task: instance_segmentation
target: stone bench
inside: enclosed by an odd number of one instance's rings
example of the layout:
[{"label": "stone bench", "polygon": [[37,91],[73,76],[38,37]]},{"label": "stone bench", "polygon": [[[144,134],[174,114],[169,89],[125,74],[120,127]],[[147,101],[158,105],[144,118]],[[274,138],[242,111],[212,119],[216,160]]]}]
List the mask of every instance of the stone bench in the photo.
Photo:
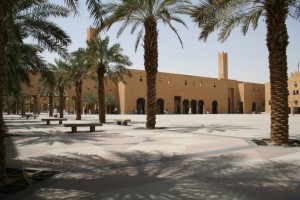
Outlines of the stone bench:
[{"label": "stone bench", "polygon": [[129,121],[130,123],[131,121],[131,119],[115,119],[114,122],[115,120],[118,125],[123,125],[127,126]]},{"label": "stone bench", "polygon": [[75,123],[66,123],[65,122],[64,127],[71,127],[71,132],[73,133],[77,132],[77,127],[90,127],[90,132],[95,132],[95,127],[98,126],[103,126],[103,124],[98,122],[77,122]]},{"label": "stone bench", "polygon": [[35,118],[40,116],[37,114],[26,114],[24,115],[28,120],[30,117],[34,117],[34,119],[37,119]]},{"label": "stone bench", "polygon": [[44,118],[40,120],[42,121],[46,121],[46,124],[49,125],[50,125],[50,121],[59,121],[59,124],[62,124],[62,121],[67,121],[67,119],[65,118]]}]

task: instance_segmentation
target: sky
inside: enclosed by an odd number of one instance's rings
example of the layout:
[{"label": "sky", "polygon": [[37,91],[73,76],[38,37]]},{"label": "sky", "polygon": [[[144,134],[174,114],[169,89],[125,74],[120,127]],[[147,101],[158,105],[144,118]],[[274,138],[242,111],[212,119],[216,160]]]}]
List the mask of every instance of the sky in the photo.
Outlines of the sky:
[{"label": "sky", "polygon": [[[266,25],[262,20],[258,27],[254,32],[251,28],[245,36],[242,34],[239,27],[234,30],[226,41],[222,43],[217,40],[218,31],[210,35],[205,43],[199,40],[200,29],[197,26],[188,16],[182,17],[187,25],[188,29],[181,25],[174,23],[184,45],[183,49],[175,33],[168,27],[163,24],[158,25],[159,32],[158,47],[158,71],[163,72],[207,77],[218,78],[218,52],[224,52],[228,53],[228,78],[231,79],[247,82],[264,83],[269,82],[268,55],[266,44]],[[93,20],[89,18],[89,14],[86,10],[85,5],[83,0],[80,9],[80,15],[75,17],[74,16],[64,19],[55,18],[55,22],[64,29],[71,38],[72,42],[68,49],[71,53],[81,47],[86,47],[87,32],[87,28],[93,25]],[[110,30],[101,35],[102,37],[109,36],[110,40],[110,46],[116,43],[120,43],[124,54],[128,56],[133,64],[130,68],[144,70],[143,48],[141,43],[135,53],[135,45],[138,29],[135,34],[130,34],[131,26],[117,39],[116,33],[121,26],[115,23]],[[289,39],[289,44],[287,50],[288,72],[290,77],[290,73],[298,70],[297,64],[300,60],[300,22],[293,19],[288,19],[287,24]],[[60,58],[56,53],[46,52],[42,54],[48,62],[53,63],[55,58]],[[62,0],[50,0],[55,3],[62,2]]]}]

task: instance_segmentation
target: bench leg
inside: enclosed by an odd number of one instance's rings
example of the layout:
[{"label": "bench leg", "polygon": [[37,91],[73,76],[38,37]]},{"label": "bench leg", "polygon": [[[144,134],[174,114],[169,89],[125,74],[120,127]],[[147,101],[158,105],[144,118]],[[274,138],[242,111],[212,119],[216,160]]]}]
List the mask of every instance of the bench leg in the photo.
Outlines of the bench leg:
[{"label": "bench leg", "polygon": [[72,133],[76,133],[77,131],[77,127],[71,127],[71,131]]},{"label": "bench leg", "polygon": [[45,123],[48,125],[50,125],[50,121],[49,120]]},{"label": "bench leg", "polygon": [[59,124],[62,124],[62,120],[59,120]]},{"label": "bench leg", "polygon": [[121,121],[117,121],[117,125],[121,125]]},{"label": "bench leg", "polygon": [[125,121],[121,124],[127,126],[127,124],[128,126],[127,121]]},{"label": "bench leg", "polygon": [[95,132],[95,126],[90,126],[90,132]]},{"label": "bench leg", "polygon": [[34,116],[34,119],[36,119],[36,116]]},{"label": "bench leg", "polygon": [[29,119],[29,116],[25,117],[28,119]]}]

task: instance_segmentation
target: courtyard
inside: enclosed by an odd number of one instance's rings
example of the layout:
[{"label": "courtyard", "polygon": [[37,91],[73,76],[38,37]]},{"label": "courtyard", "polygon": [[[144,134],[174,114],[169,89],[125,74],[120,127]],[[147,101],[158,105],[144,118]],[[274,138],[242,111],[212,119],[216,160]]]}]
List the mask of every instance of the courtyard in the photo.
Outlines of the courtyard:
[{"label": "courtyard", "polygon": [[[88,127],[79,127],[77,133],[71,133],[70,128],[57,123],[47,125],[40,120],[48,114],[42,114],[35,119],[31,118],[27,119],[17,115],[3,115],[9,131],[5,140],[7,152],[6,164],[8,168],[29,169],[40,169],[60,172],[50,178],[9,195],[0,195],[1,199],[22,199],[26,200],[37,199],[105,199],[109,200],[142,199],[239,199],[300,199],[300,147],[272,146],[258,146],[251,140],[269,138],[270,126],[270,116],[266,114],[222,114],[214,115],[210,114],[202,115],[157,115],[156,130],[145,129],[146,115],[106,115],[107,122],[101,127],[96,127],[96,132],[90,132]],[[296,115],[289,118],[290,130],[290,139],[300,139],[300,115]],[[117,125],[114,119],[132,119],[128,126]],[[97,121],[98,115],[83,115],[82,121]],[[75,121],[75,115],[66,115],[68,121]]]}]

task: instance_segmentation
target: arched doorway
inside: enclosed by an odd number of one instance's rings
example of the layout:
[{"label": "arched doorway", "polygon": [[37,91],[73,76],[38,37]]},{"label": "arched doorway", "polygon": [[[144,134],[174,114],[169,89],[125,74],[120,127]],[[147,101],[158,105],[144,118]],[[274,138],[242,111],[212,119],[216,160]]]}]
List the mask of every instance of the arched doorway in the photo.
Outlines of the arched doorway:
[{"label": "arched doorway", "polygon": [[195,100],[191,100],[191,106],[192,114],[196,114],[197,112],[197,101]]},{"label": "arched doorway", "polygon": [[135,113],[138,114],[144,114],[145,112],[145,99],[143,98],[138,98],[137,100],[137,104]]},{"label": "arched doorway", "polygon": [[164,100],[160,98],[158,100],[157,98],[156,105],[156,113],[159,114],[163,114],[164,112]]},{"label": "arched doorway", "polygon": [[203,100],[199,100],[198,103],[198,112],[199,114],[203,114],[204,112],[204,101]]},{"label": "arched doorway", "polygon": [[188,114],[189,106],[189,102],[186,98],[184,101],[183,99],[183,112],[184,114]]},{"label": "arched doorway", "polygon": [[252,113],[256,113],[256,103],[254,101],[252,104]]},{"label": "arched doorway", "polygon": [[218,112],[218,102],[214,100],[212,103],[212,114],[217,114]]}]

